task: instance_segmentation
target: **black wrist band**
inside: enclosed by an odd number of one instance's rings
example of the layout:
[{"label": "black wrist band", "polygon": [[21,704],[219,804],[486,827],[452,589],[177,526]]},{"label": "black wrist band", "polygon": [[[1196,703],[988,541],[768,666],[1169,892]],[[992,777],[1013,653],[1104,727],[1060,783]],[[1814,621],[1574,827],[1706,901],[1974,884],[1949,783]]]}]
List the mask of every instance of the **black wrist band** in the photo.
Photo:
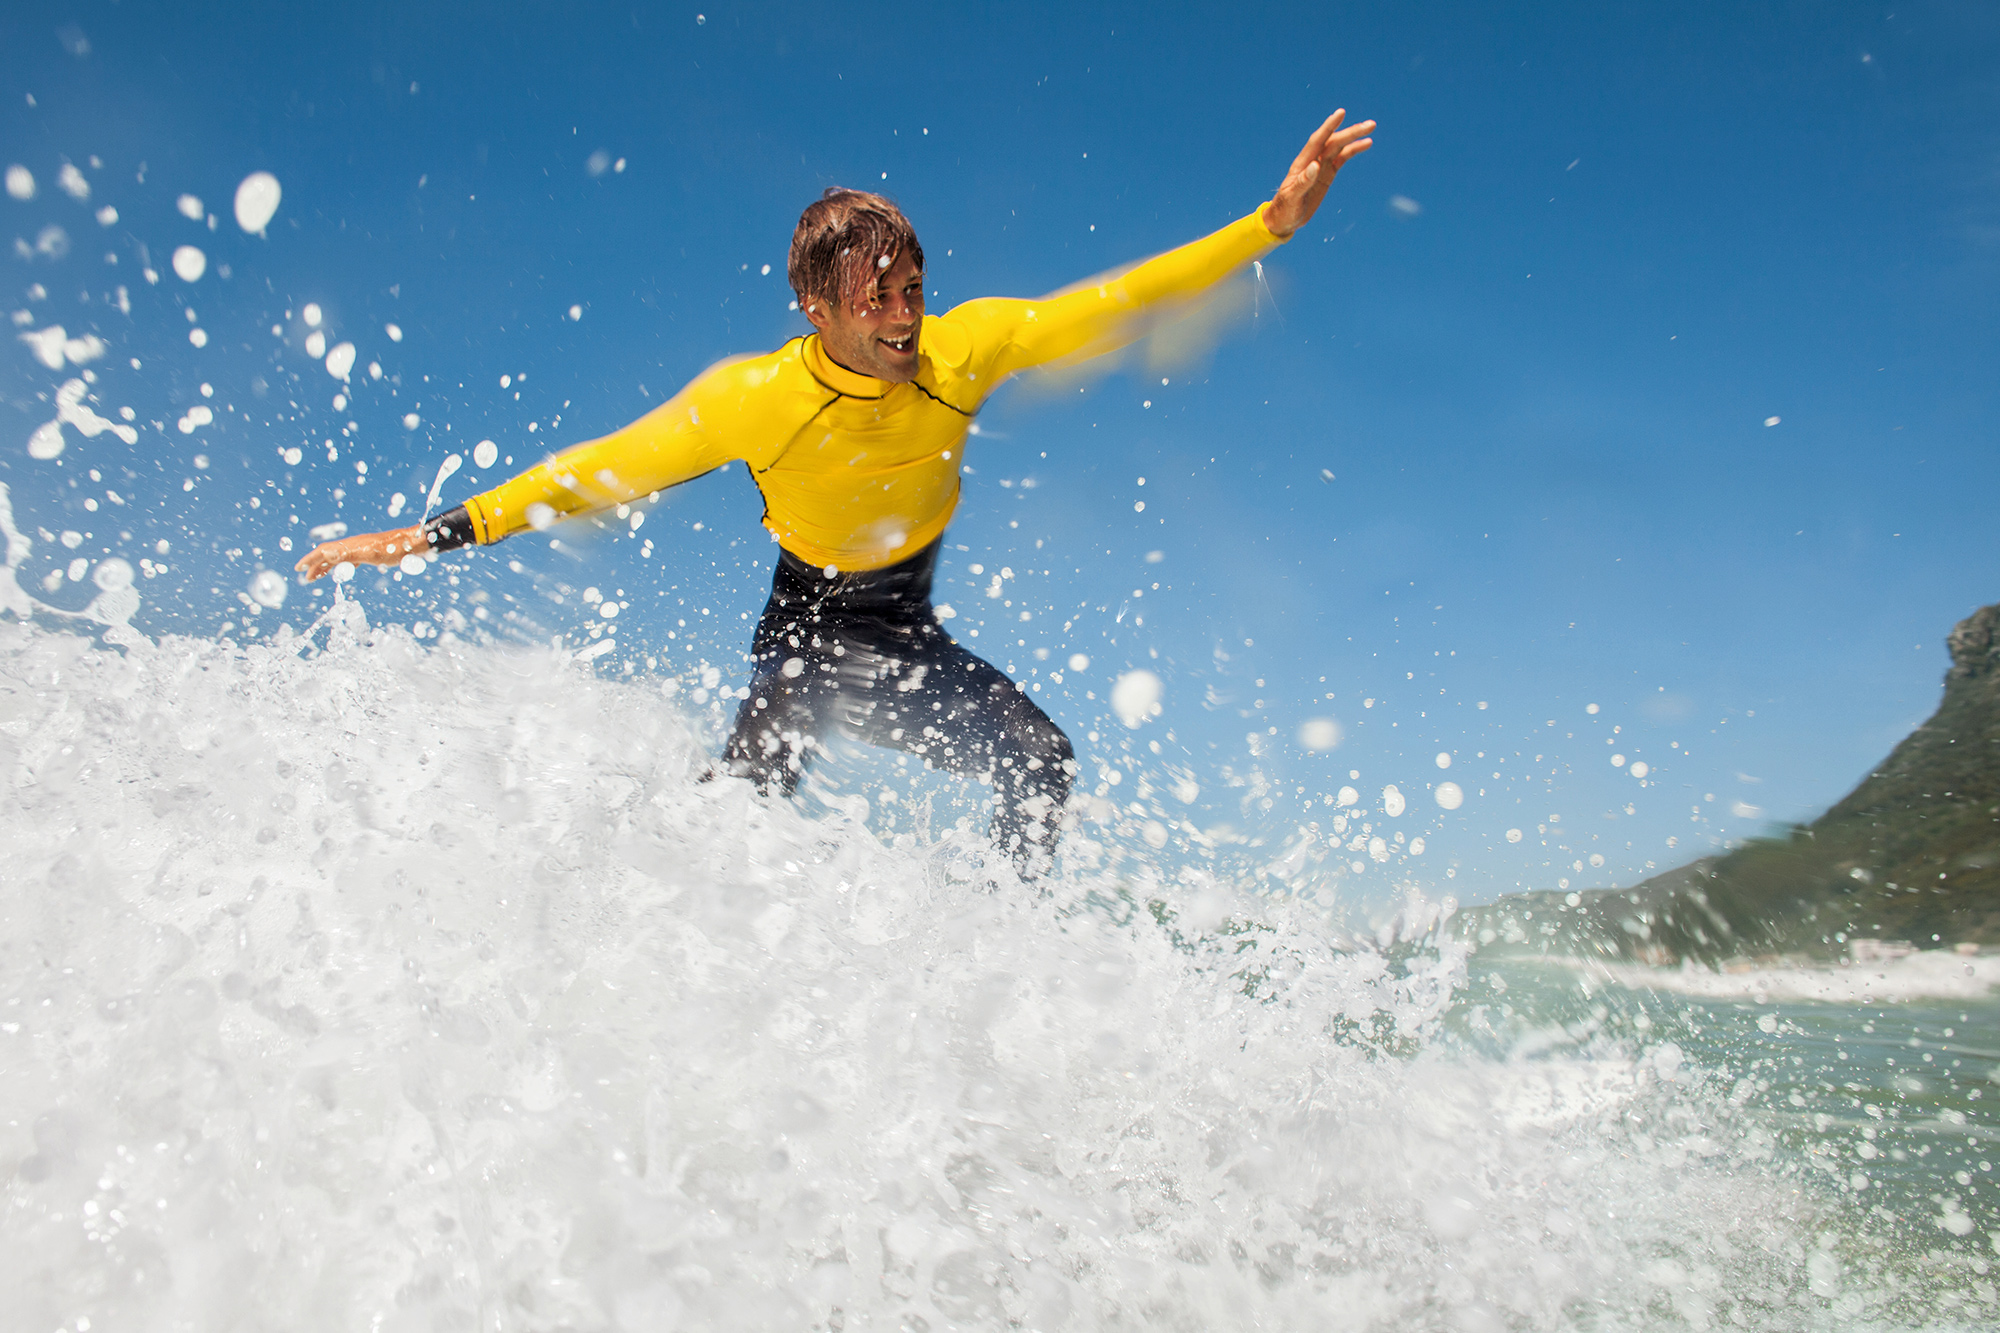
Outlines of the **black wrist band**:
[{"label": "black wrist band", "polygon": [[466,506],[460,505],[429,520],[423,526],[423,534],[432,551],[441,552],[476,544],[476,535]]}]

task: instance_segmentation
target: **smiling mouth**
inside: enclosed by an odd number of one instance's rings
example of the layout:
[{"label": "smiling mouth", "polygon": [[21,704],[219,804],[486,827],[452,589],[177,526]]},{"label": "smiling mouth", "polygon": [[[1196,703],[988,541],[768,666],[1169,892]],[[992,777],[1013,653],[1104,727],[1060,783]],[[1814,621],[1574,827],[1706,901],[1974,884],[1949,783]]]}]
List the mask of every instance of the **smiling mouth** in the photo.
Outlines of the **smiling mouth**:
[{"label": "smiling mouth", "polygon": [[913,331],[899,339],[880,339],[882,344],[898,354],[908,354],[913,350],[916,339],[916,330]]}]

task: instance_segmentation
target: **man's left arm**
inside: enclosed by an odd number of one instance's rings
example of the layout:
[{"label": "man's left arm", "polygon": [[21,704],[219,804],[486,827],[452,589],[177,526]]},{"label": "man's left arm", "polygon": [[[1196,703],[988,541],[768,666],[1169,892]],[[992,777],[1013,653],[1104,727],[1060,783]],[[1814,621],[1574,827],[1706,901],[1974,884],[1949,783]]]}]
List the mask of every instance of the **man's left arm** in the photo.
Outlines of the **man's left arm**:
[{"label": "man's left arm", "polygon": [[988,387],[1019,370],[1063,359],[1097,355],[1125,345],[1142,335],[1151,319],[1179,303],[1198,296],[1290,237],[1314,215],[1340,167],[1372,145],[1373,120],[1343,128],[1345,110],[1334,113],[1307,139],[1270,202],[1219,231],[1123,271],[1038,301],[991,299],[969,302],[946,316],[968,325]]}]

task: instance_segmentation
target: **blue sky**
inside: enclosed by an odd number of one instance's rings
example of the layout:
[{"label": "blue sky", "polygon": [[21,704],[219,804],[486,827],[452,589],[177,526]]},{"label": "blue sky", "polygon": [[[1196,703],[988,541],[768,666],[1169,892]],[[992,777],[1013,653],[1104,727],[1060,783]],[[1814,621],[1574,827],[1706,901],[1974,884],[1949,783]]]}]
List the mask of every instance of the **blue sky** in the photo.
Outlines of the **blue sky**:
[{"label": "blue sky", "polygon": [[[1093,665],[1039,697],[1091,753],[1161,738],[1211,789],[1205,816],[1281,830],[1334,787],[1400,784],[1432,846],[1407,872],[1473,897],[1523,884],[1620,882],[1832,802],[1935,705],[1950,624],[2000,594],[1993,530],[2000,198],[2000,14],[1980,5],[1557,6],[1047,6],[885,15],[796,6],[173,6],[22,1],[0,16],[0,156],[35,177],[33,199],[0,198],[8,311],[104,338],[99,404],[135,407],[140,443],[72,436],[60,460],[31,460],[24,447],[62,379],[21,347],[0,363],[0,470],[23,528],[92,533],[75,555],[136,560],[167,537],[169,573],[142,583],[145,628],[216,633],[258,566],[287,567],[275,541],[330,518],[387,527],[386,497],[421,490],[446,454],[491,437],[517,462],[630,421],[712,361],[802,332],[781,275],[797,209],[829,183],[893,193],[925,236],[934,309],[985,293],[1034,294],[1192,238],[1264,200],[1307,131],[1336,104],[1381,121],[1377,148],[1344,173],[1310,231],[1271,257],[1248,310],[1203,354],[1056,387],[1017,385],[984,415],[940,588],[1000,665],[1043,672],[1082,651]],[[668,496],[637,541],[518,542],[464,565],[462,586],[533,607],[537,635],[582,624],[574,590],[596,584],[635,603],[620,633],[667,669],[736,651],[769,585],[757,498],[739,469]],[[305,302],[386,372],[335,413],[332,381],[303,354]],[[1162,719],[1128,736],[1102,704],[1112,677],[1135,665],[1165,679]],[[285,198],[265,238],[235,228],[228,200],[250,170],[278,176]],[[435,616],[448,594],[428,575],[422,589],[362,584],[377,618]],[[979,589],[1004,565],[1037,619],[1007,638]],[[1224,772],[1283,780],[1270,811],[1234,809]],[[165,270],[176,245],[202,246],[211,271],[190,285]],[[1308,717],[1339,722],[1341,747],[1308,754],[1295,739]],[[1447,775],[1469,792],[1449,815],[1422,794]],[[72,558],[40,541],[24,584]],[[317,605],[296,588],[280,616],[302,627]],[[217,229],[175,211],[181,194],[200,196]],[[174,423],[200,402],[218,419],[186,435]],[[92,186],[83,202],[59,188],[65,161]],[[92,585],[61,583],[45,600],[78,607]],[[35,246],[53,225],[70,241],[60,259]],[[1610,754],[1650,764],[1644,788]]]}]

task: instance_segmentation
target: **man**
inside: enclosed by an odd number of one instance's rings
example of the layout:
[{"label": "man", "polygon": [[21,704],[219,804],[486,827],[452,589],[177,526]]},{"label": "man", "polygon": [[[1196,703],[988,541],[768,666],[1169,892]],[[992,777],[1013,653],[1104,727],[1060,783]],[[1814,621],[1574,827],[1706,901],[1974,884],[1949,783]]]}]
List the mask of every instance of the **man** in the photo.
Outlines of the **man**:
[{"label": "man", "polygon": [[790,794],[829,732],[902,749],[996,786],[992,837],[1030,874],[1051,854],[1076,766],[1068,739],[1014,683],[946,635],[931,612],[930,591],[938,544],[958,501],[961,448],[979,407],[1008,376],[1031,367],[1098,354],[1130,342],[1165,305],[1197,295],[1290,236],[1314,214],[1341,165],[1371,146],[1372,120],[1345,129],[1337,111],[1309,137],[1270,203],[1228,227],[1113,277],[1043,300],[975,299],[940,317],[925,315],[922,248],[905,216],[881,196],[834,188],[805,210],[793,237],[787,274],[814,332],[767,355],[717,365],[636,424],[565,452],[423,525],[322,543],[296,566],[313,580],[346,563],[397,564],[403,557],[492,542],[570,516],[597,512],[691,479],[732,460],[744,460],[767,503],[763,520],[781,547],[771,596],[753,635],[754,678],[725,749],[729,772]]}]

